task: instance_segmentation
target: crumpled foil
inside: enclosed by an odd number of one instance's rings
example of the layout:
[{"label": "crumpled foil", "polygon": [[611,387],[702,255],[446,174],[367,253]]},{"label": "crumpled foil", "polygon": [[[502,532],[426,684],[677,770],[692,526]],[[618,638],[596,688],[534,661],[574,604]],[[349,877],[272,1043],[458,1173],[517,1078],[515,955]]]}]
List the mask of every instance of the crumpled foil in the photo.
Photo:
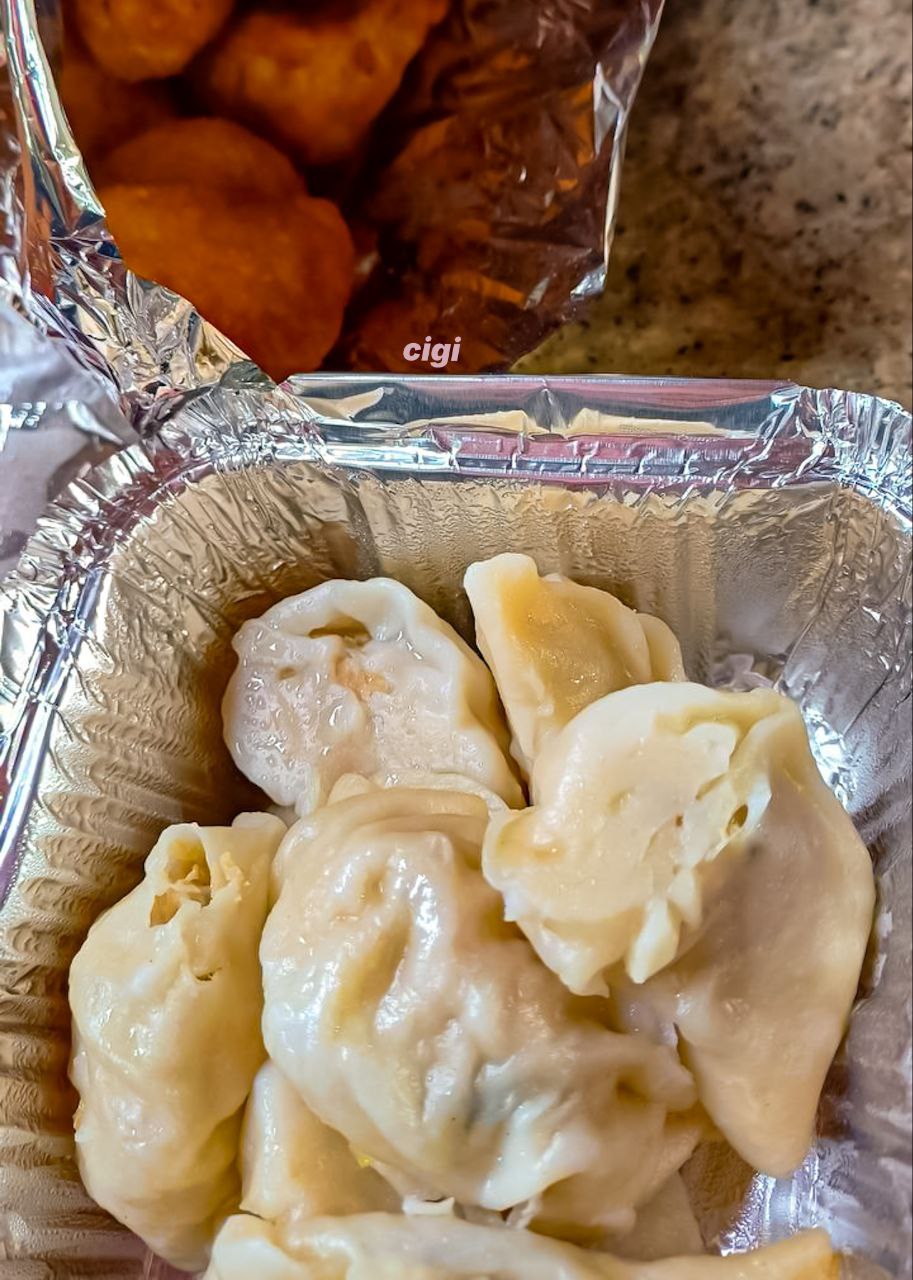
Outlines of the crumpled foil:
[{"label": "crumpled foil", "polygon": [[[522,356],[604,286],[627,118],[659,21],[663,0],[454,0],[450,16],[425,46],[375,139],[370,163],[358,178],[357,213],[378,231],[376,268],[353,308],[332,367],[404,370],[403,344],[430,333],[463,340],[460,372],[504,368]],[[57,0],[38,0],[41,40],[35,0],[0,0],[11,80],[32,178],[26,196],[29,243],[44,261],[30,303],[40,323],[49,323],[45,299],[54,303],[73,344],[111,376],[135,413],[163,413],[162,396],[210,384],[241,360],[240,353],[180,298],[125,271],[105,231],[102,210],[60,107],[48,60],[60,38]],[[247,381],[254,370],[240,365],[237,374]]]},{"label": "crumpled foil", "polygon": [[223,821],[255,799],[235,772],[221,739],[219,711],[236,626],[280,597],[334,576],[395,575],[470,637],[470,612],[460,584],[467,563],[506,550],[527,550],[541,566],[618,592],[627,603],[660,615],[679,633],[691,676],[733,688],[775,683],[803,707],[822,771],[851,812],[874,858],[879,890],[877,917],[857,1008],[824,1092],[814,1148],[794,1178],[757,1177],[737,1160],[699,1155],[687,1170],[707,1245],[726,1250],[766,1242],[808,1225],[823,1225],[849,1254],[849,1278],[910,1277],[911,1025],[909,1000],[911,951],[911,419],[897,407],[865,396],[751,384],[603,379],[322,377],[295,380],[286,390],[220,386],[191,399],[150,438],[120,450],[80,479],[48,510],[0,594],[0,1044],[0,1252],[12,1277],[163,1277],[166,1272],[87,1198],[76,1175],[71,1128],[74,1099],[65,1077],[68,1048],[67,967],[93,918],[138,881],[143,856],[164,824],[182,820]]}]

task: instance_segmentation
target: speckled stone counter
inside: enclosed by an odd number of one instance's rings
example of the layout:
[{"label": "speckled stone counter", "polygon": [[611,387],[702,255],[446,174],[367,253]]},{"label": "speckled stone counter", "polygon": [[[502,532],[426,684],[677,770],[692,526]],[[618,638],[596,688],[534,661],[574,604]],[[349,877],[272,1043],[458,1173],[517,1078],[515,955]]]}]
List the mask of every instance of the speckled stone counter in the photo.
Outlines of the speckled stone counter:
[{"label": "speckled stone counter", "polygon": [[670,0],[632,121],[608,292],[589,306],[581,322],[556,335],[522,366],[535,370],[789,378],[812,385],[873,391],[911,404],[911,19],[908,0]]}]

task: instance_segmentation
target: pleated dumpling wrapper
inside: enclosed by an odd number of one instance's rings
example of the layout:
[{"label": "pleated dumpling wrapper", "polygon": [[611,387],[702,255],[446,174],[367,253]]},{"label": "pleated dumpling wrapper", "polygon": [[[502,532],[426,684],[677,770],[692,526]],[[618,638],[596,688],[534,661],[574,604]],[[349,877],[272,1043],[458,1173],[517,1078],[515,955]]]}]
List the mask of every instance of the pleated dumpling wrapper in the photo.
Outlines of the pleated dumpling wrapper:
[{"label": "pleated dumpling wrapper", "polygon": [[383,784],[401,774],[427,770],[465,775],[513,805],[523,804],[523,794],[507,754],[508,737],[493,680],[485,665],[448,624],[401,583],[377,577],[367,581],[332,580],[276,604],[260,618],[244,623],[234,640],[239,662],[222,703],[225,739],[239,769],[280,805],[294,805],[301,816],[324,804],[335,782],[345,774],[362,774]]},{"label": "pleated dumpling wrapper", "polygon": [[610,989],[618,1002],[635,1010],[626,1025],[675,1024],[684,1061],[695,1074],[704,1108],[743,1158],[764,1173],[786,1175],[802,1161],[811,1142],[818,1099],[852,1007],[872,925],[875,890],[870,858],[849,817],[817,771],[801,714],[792,701],[768,689],[740,695],[689,684],[644,686],[613,694],[586,709],[551,742],[535,768],[536,807],[492,822],[483,851],[484,870],[546,962],[578,990]]},{"label": "pleated dumpling wrapper", "polygon": [[498,1212],[533,1201],[529,1218],[556,1231],[580,1237],[633,1227],[636,1207],[646,1202],[690,1154],[701,1134],[693,1083],[671,1049],[635,1035],[617,1035],[596,1021],[592,1004],[572,997],[538,959],[516,927],[504,923],[502,902],[481,875],[478,855],[489,812],[483,800],[464,793],[391,789],[338,802],[294,826],[280,854],[284,864],[281,892],[264,930],[261,951],[265,998],[263,1029],[268,1053],[316,1115],[342,1133],[355,1149],[427,1198],[447,1198]]},{"label": "pleated dumpling wrapper", "polygon": [[343,1280],[839,1280],[839,1260],[823,1232],[811,1231],[756,1251],[720,1257],[697,1256],[642,1263],[624,1261],[607,1254],[582,1249],[525,1231],[473,1224],[456,1219],[421,1218],[375,1214],[342,1218],[292,1219],[277,1225],[241,1215],[228,1220],[220,1233],[205,1280]]},{"label": "pleated dumpling wrapper", "polygon": [[309,1216],[340,1215],[399,1210],[402,1200],[376,1171],[360,1162],[344,1138],[320,1120],[301,1099],[296,1090],[272,1061],[266,1060],[256,1076],[245,1111],[240,1148],[242,1187],[241,1210],[274,1221],[294,1209]]},{"label": "pleated dumpling wrapper", "polygon": [[796,726],[794,706],[770,690],[733,695],[690,683],[637,685],[592,703],[543,748],[533,772],[534,807],[496,816],[486,836],[483,857],[485,876],[504,896],[507,919],[517,921],[546,964],[577,994],[607,994],[609,973],[619,963],[633,980],[641,983],[676,958],[692,942],[703,918],[704,906],[754,832],[770,800],[772,759],[782,735]]},{"label": "pleated dumpling wrapper", "polygon": [[286,826],[270,814],[245,814],[228,827],[173,826],[164,832],[147,859],[142,883],[96,921],[70,967],[73,1046],[70,1074],[80,1099],[75,1121],[77,1158],[85,1187],[94,1199],[173,1265],[188,1272],[204,1268],[218,1222],[237,1207],[240,1188],[236,1162],[242,1109],[263,1055],[259,1025],[262,1006],[258,945],[266,914],[270,864]]},{"label": "pleated dumpling wrapper", "polygon": [[508,553],[469,566],[463,582],[474,613],[478,646],[494,675],[513,735],[512,753],[528,775],[545,743],[587,705],[614,691],[646,682],[683,680],[685,676],[680,648],[674,634],[661,620],[628,608],[608,592],[579,584],[560,575],[540,576],[534,561],[527,555]]}]

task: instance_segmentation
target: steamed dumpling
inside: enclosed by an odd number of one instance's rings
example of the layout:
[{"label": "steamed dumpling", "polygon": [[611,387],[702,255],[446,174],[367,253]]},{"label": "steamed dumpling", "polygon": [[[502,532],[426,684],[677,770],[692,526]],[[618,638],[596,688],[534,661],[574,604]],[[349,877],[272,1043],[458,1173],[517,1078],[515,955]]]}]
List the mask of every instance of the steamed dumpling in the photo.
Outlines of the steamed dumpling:
[{"label": "steamed dumpling", "polygon": [[504,896],[507,919],[517,921],[545,963],[578,994],[606,994],[609,971],[620,963],[635,982],[642,982],[675,959],[692,942],[703,917],[704,905],[747,845],[770,800],[770,772],[782,738],[795,727],[796,710],[788,700],[768,690],[736,695],[686,683],[641,685],[607,696],[585,709],[548,742],[536,761],[532,783],[536,805],[524,811],[496,816],[486,836],[483,858],[484,875]]},{"label": "steamed dumpling", "polygon": [[318,1119],[275,1065],[267,1059],[256,1076],[245,1111],[240,1143],[240,1162],[242,1181],[241,1210],[272,1220],[295,1208],[309,1216],[338,1215],[400,1209],[400,1199],[376,1171],[360,1163],[343,1137]]},{"label": "steamed dumpling", "polygon": [[504,923],[501,900],[481,876],[477,861],[488,812],[481,799],[465,794],[393,789],[340,802],[297,824],[283,846],[284,874],[279,899],[265,927],[261,949],[265,996],[263,1030],[269,1054],[313,1110],[373,1162],[398,1170],[419,1192],[499,1211],[533,1199],[536,1223],[558,1232],[630,1228],[634,1212],[689,1156],[700,1134],[692,1114],[694,1086],[672,1051],[636,1036],[618,1036],[591,1018],[589,1005],[570,996],[513,927]]},{"label": "steamed dumpling", "polygon": [[785,1242],[752,1252],[724,1257],[684,1257],[644,1263],[631,1262],[543,1238],[526,1231],[476,1225],[455,1219],[413,1218],[376,1214],[341,1218],[296,1219],[277,1225],[241,1215],[228,1220],[220,1233],[204,1280],[349,1280],[838,1280],[839,1262],[823,1232],[805,1232]]},{"label": "steamed dumpling", "polygon": [[77,1158],[85,1186],[94,1199],[173,1265],[190,1271],[204,1267],[219,1220],[236,1209],[240,1190],[236,1164],[242,1108],[263,1055],[259,1025],[262,997],[257,949],[266,911],[270,862],[286,828],[275,816],[250,814],[239,817],[230,828],[178,825],[165,831],[149,855],[141,884],[95,922],[69,970],[74,1045],[70,1073],[80,1099],[75,1121]]},{"label": "steamed dumpling", "polygon": [[703,1105],[735,1149],[751,1166],[774,1176],[786,1176],[801,1163],[811,1143],[818,1102],[830,1065],[846,1030],[873,922],[875,890],[871,859],[846,812],[821,777],[809,749],[804,723],[796,708],[789,731],[779,733],[771,777],[771,799],[743,857],[739,859],[716,899],[708,904],[703,931],[692,949],[638,990],[641,998],[678,1028],[682,1056],[695,1073]]},{"label": "steamed dumpling", "polygon": [[234,640],[239,664],[228,686],[223,705],[225,739],[240,770],[280,805],[293,805],[303,815],[324,803],[334,783],[345,774],[360,774],[379,779],[417,770],[465,775],[514,805],[522,803],[522,793],[506,754],[507,739],[493,679],[483,663],[448,625],[403,585],[381,577],[367,581],[332,580],[273,606],[261,618],[244,623]]},{"label": "steamed dumpling", "polygon": [[701,1104],[748,1164],[775,1176],[787,1175],[802,1161],[810,1145],[819,1095],[849,1018],[875,908],[871,860],[851,821],[816,769],[800,712],[793,702],[769,690],[735,694],[683,684],[646,686],[611,695],[582,712],[546,749],[533,776],[536,808],[492,822],[484,852],[484,870],[546,962],[577,990],[595,990],[607,981],[617,1001],[637,1010],[627,1025],[675,1024],[683,1058],[697,1078]]},{"label": "steamed dumpling", "polygon": [[528,774],[543,745],[582,709],[608,693],[637,684],[685,679],[680,649],[674,635],[661,620],[630,610],[608,592],[578,584],[557,574],[540,577],[533,559],[521,554],[504,554],[470,566],[463,581],[475,616],[478,646],[493,672],[513,735],[513,754]]}]

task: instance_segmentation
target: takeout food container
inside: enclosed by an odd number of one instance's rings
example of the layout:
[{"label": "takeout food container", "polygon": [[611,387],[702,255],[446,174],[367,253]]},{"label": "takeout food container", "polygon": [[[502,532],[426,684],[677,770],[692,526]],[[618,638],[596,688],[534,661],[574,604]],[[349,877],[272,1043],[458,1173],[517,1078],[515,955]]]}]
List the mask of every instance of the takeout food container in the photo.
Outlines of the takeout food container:
[{"label": "takeout food container", "polygon": [[[627,119],[662,12],[661,0],[452,0],[447,18],[431,35],[353,172],[318,176],[315,192],[339,200],[359,242],[377,247],[360,253],[359,286],[328,368],[413,370],[404,351],[429,335],[452,355],[454,339],[462,339],[456,373],[508,367],[603,289],[616,209]],[[97,349],[114,370],[122,391],[153,396],[163,386],[208,382],[240,358],[239,352],[173,293],[137,282],[112,252],[99,200],[60,106],[51,66],[60,66],[61,0],[0,0],[16,109],[32,180],[25,191],[32,259],[42,257],[38,288],[63,310],[76,338]],[[243,247],[226,266],[219,290],[244,292]],[[278,244],[263,275],[282,279],[302,266],[277,260]]]},{"label": "takeout food container", "polygon": [[708,1245],[743,1248],[809,1225],[825,1225],[839,1246],[866,1256],[850,1263],[851,1277],[910,1276],[910,636],[910,417],[894,406],[863,396],[751,384],[585,379],[342,379],[326,375],[265,396],[223,387],[192,399],[152,438],[122,450],[74,485],[46,514],[2,593],[0,700],[3,820],[0,826],[0,1031],[5,1053],[0,1099],[0,1255],[14,1260],[12,1276],[159,1276],[141,1246],[91,1203],[77,1180],[71,1134],[74,1097],[66,1082],[69,1027],[67,966],[93,918],[137,881],[143,857],[163,825],[180,820],[223,821],[257,799],[235,771],[222,741],[218,705],[232,662],[229,640],[238,624],[282,596],[335,576],[391,575],[403,581],[470,637],[470,614],[460,583],[468,562],[506,550],[528,551],[540,566],[618,592],[627,603],[660,615],[677,631],[691,677],[738,688],[772,680],[801,703],[823,773],[847,805],[873,854],[879,883],[878,913],[859,1006],[825,1091],[816,1146],[794,1178],[777,1181],[699,1154],[688,1173]]}]

